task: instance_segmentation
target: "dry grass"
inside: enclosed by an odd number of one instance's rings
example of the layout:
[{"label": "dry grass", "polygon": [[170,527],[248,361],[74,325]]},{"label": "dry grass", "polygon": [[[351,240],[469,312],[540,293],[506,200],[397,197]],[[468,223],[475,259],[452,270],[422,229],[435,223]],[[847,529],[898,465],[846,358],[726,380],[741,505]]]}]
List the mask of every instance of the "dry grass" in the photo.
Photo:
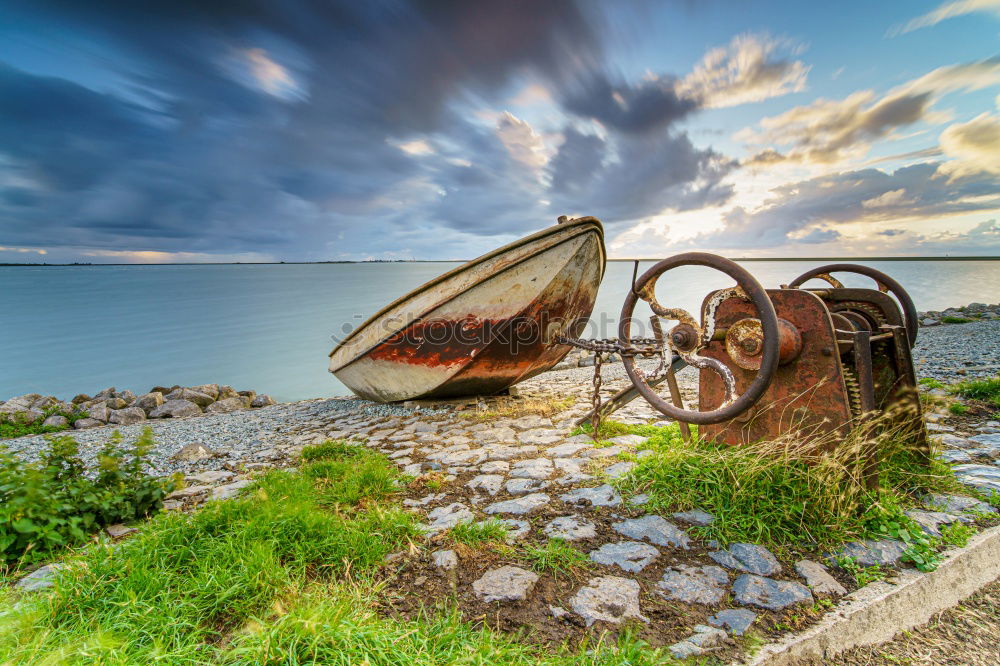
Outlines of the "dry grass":
[{"label": "dry grass", "polygon": [[828,663],[838,666],[939,665],[956,666],[974,665],[993,666],[1000,663],[1000,647],[997,642],[1000,635],[1000,578],[959,605],[937,615],[928,623],[908,632],[903,632],[887,644],[852,649]]},{"label": "dry grass", "polygon": [[572,406],[575,402],[575,398],[571,397],[551,395],[532,395],[515,397],[501,396],[488,398],[488,402],[480,402],[476,407],[458,413],[461,417],[483,422],[493,421],[503,418],[518,418],[531,415],[550,417]]}]

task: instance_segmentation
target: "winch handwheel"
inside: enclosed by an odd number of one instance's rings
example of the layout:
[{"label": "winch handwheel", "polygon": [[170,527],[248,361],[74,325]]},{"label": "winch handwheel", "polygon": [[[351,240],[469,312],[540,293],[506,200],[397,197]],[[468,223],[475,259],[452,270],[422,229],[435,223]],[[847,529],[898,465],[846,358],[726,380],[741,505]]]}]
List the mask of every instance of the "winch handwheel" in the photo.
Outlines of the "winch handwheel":
[{"label": "winch handwheel", "polygon": [[831,264],[818,267],[804,273],[793,280],[788,286],[792,288],[798,288],[807,281],[814,278],[822,279],[835,288],[841,288],[845,286],[832,277],[831,273],[842,272],[855,273],[874,279],[880,291],[891,293],[900,303],[910,347],[914,345],[917,336],[918,324],[916,308],[911,298],[902,286],[891,277],[875,269],[863,265],[853,264]]},{"label": "winch handwheel", "polygon": [[[649,403],[667,416],[682,422],[702,425],[718,423],[732,419],[749,409],[764,393],[770,385],[779,362],[779,326],[774,307],[765,290],[749,272],[730,260],[708,253],[692,252],[677,255],[659,262],[641,276],[627,296],[623,305],[619,327],[620,342],[625,346],[630,339],[633,311],[639,299],[646,301],[657,317],[681,322],[667,333],[670,344],[688,364],[701,368],[709,368],[720,375],[726,388],[726,396],[720,408],[705,412],[677,407],[660,397],[647,382],[644,373],[637,367],[633,356],[622,354],[622,362],[634,386]],[[743,393],[737,396],[735,378],[727,365],[715,359],[697,354],[711,342],[714,332],[714,307],[724,299],[737,295],[749,299],[756,307],[762,330],[761,365],[754,379]],[[683,309],[664,308],[655,298],[656,281],[667,271],[685,265],[705,266],[725,273],[736,281],[737,287],[718,291],[703,307],[701,325]]]}]

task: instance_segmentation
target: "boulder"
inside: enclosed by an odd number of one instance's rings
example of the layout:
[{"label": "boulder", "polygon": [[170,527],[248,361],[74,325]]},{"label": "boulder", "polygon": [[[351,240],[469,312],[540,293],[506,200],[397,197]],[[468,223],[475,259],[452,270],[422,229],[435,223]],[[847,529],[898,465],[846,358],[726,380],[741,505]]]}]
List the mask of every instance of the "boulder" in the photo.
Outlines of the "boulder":
[{"label": "boulder", "polygon": [[210,396],[214,400],[219,399],[219,384],[202,384],[204,385],[191,386],[191,390]]},{"label": "boulder", "polygon": [[569,602],[572,610],[582,617],[588,627],[596,621],[619,623],[630,618],[634,618],[646,622],[650,621],[640,613],[640,584],[634,580],[616,576],[605,576],[591,579]]},{"label": "boulder", "polygon": [[111,410],[110,415],[109,422],[122,425],[132,425],[146,420],[146,413],[141,407],[127,407],[121,409]]},{"label": "boulder", "polygon": [[54,406],[60,402],[53,396],[46,396],[40,398],[32,403],[31,408],[38,411],[44,411]]},{"label": "boulder", "polygon": [[781,580],[776,580],[751,574],[743,574],[736,579],[732,589],[735,601],[743,605],[751,605],[770,610],[777,611],[793,605],[814,603],[810,589],[797,582]]},{"label": "boulder", "polygon": [[523,601],[531,591],[539,578],[537,574],[521,568],[509,565],[487,571],[484,575],[472,584],[474,593],[486,603],[497,601],[507,602],[514,601]]},{"label": "boulder", "polygon": [[73,403],[61,401],[54,405],[54,409],[59,412],[66,414],[72,414],[77,411],[77,407]]},{"label": "boulder", "polygon": [[238,397],[239,394],[232,386],[224,385],[219,387],[219,391],[218,400],[222,400],[224,399]]},{"label": "boulder", "polygon": [[174,454],[172,458],[183,461],[192,462],[203,460],[215,457],[216,453],[203,444],[195,442],[186,445]]},{"label": "boulder", "polygon": [[89,395],[80,393],[73,397],[71,401],[74,404],[78,404],[92,400],[92,399]]},{"label": "boulder", "polygon": [[136,395],[130,390],[126,389],[125,391],[118,392],[117,397],[124,401],[126,404],[126,406],[132,405],[136,399]]},{"label": "boulder", "polygon": [[88,409],[86,413],[89,418],[95,419],[100,421],[107,422],[110,418],[110,409],[106,404],[100,403]]},{"label": "boulder", "polygon": [[256,391],[250,390],[244,390],[238,392],[239,395],[248,398],[252,404],[252,402],[256,396]]},{"label": "boulder", "polygon": [[96,419],[90,418],[77,419],[79,420],[74,421],[73,425],[75,429],[87,429],[91,428],[98,427],[105,425],[103,422]]},{"label": "boulder", "polygon": [[268,406],[276,404],[275,400],[266,394],[257,394],[251,402],[251,408],[259,408]]},{"label": "boulder", "polygon": [[200,415],[202,412],[202,408],[193,402],[186,400],[168,400],[163,404],[149,412],[149,418],[176,418]]},{"label": "boulder", "polygon": [[233,397],[222,399],[209,405],[206,410],[207,413],[228,413],[243,410],[250,407],[245,397],[239,396]]},{"label": "boulder", "polygon": [[185,400],[193,403],[201,407],[206,407],[213,403],[213,398],[208,395],[189,388],[181,388],[168,393],[165,397],[166,401]]},{"label": "boulder", "polygon": [[95,399],[106,400],[115,397],[116,393],[115,387],[110,387],[101,391],[93,397]]},{"label": "boulder", "polygon": [[61,415],[52,415],[45,419],[42,426],[53,427],[58,427],[62,428],[68,426],[69,422],[67,418]]},{"label": "boulder", "polygon": [[106,399],[104,405],[110,410],[117,410],[122,409],[128,406],[128,404],[123,398],[117,397]]},{"label": "boulder", "polygon": [[164,404],[165,400],[163,394],[159,392],[150,392],[137,397],[132,406],[140,408],[147,412],[149,412]]}]

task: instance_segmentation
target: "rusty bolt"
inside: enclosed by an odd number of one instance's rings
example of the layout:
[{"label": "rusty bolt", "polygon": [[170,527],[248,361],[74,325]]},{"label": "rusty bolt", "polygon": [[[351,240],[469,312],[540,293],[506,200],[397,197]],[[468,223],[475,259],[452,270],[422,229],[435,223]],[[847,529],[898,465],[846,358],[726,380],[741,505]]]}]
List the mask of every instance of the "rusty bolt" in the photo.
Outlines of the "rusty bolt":
[{"label": "rusty bolt", "polygon": [[761,340],[754,338],[745,338],[740,343],[741,348],[747,355],[756,355],[760,353],[762,347]]}]

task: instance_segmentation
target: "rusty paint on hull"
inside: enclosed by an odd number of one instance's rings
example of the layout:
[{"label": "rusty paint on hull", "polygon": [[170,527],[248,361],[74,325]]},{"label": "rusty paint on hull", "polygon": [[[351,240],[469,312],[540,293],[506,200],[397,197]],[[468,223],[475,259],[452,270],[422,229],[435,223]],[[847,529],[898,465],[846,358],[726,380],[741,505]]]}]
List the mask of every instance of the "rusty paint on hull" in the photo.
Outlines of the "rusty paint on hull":
[{"label": "rusty paint on hull", "polygon": [[358,396],[385,402],[409,399],[495,393],[545,370],[560,361],[570,348],[553,343],[557,335],[579,336],[593,308],[605,263],[602,225],[594,218],[582,218],[547,229],[455,269],[394,302],[372,317],[331,353],[330,370]]}]

